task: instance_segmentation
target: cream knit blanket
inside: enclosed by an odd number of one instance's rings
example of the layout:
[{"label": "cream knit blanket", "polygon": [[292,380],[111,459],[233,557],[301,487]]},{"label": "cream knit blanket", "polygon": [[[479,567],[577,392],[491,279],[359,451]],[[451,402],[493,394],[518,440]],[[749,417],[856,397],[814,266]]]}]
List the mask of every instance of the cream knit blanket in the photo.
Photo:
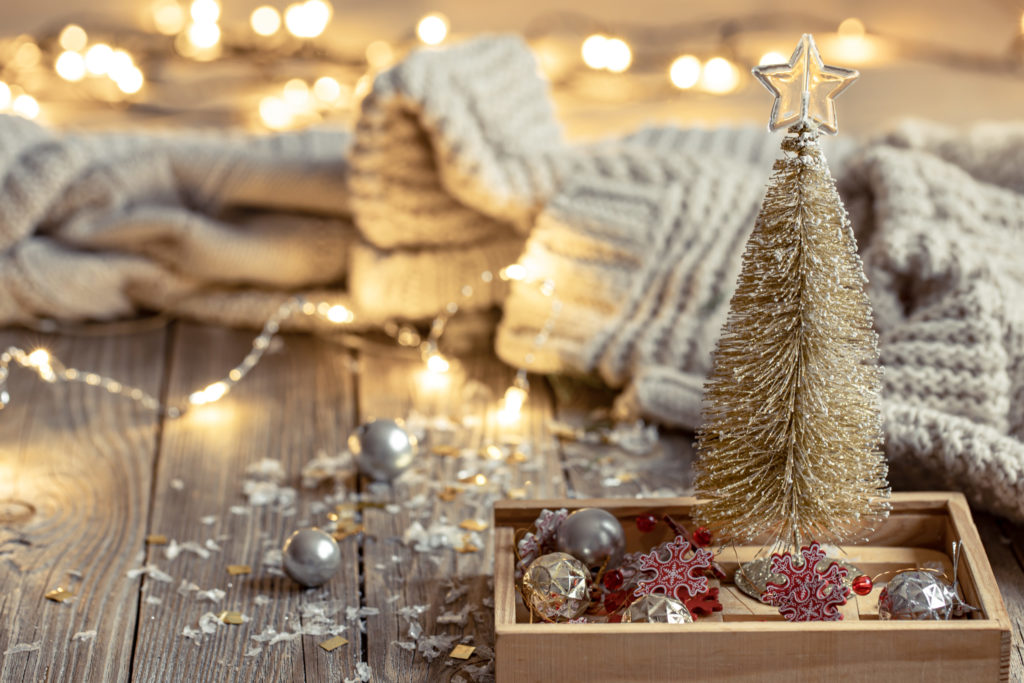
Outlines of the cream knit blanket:
[{"label": "cream knit blanket", "polygon": [[[314,131],[262,138],[205,135],[141,136],[58,136],[19,118],[0,119],[0,323],[113,318],[154,310],[232,324],[257,325],[291,292],[350,306],[359,325],[377,325],[390,318],[426,319],[473,284],[469,308],[505,307],[495,346],[500,357],[518,366],[529,353],[534,371],[596,374],[623,392],[617,409],[692,429],[698,424],[701,384],[780,139],[759,130],[647,130],[621,139],[577,147],[564,142],[532,56],[517,37],[489,37],[445,50],[421,51],[377,78],[353,133]],[[860,148],[840,137],[827,151],[860,239],[886,369],[883,401],[888,455],[898,484],[964,489],[977,506],[1024,519],[1024,126],[978,126],[965,135],[917,124]],[[479,278],[517,260],[555,287],[554,297],[543,294],[535,281],[516,283],[510,294],[500,280]]]}]

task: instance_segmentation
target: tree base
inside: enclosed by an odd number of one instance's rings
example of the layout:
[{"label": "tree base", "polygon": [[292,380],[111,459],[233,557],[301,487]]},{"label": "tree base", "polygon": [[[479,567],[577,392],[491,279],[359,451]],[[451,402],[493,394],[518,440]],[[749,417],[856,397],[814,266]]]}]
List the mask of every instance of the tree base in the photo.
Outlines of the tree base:
[{"label": "tree base", "polygon": [[[756,559],[741,565],[734,574],[734,584],[745,594],[761,602],[761,597],[765,591],[767,583],[780,583],[784,580],[782,576],[770,571],[771,557],[765,557]],[[850,587],[855,578],[864,573],[854,565],[844,560],[827,556],[817,564],[818,571],[823,571],[833,562],[848,570],[847,576],[843,580],[843,584]]]}]

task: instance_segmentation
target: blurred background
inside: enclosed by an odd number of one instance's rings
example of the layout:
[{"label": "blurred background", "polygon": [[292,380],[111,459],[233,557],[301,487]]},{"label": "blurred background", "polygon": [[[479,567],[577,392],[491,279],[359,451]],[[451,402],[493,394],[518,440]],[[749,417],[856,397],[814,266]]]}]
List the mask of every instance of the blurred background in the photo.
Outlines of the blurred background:
[{"label": "blurred background", "polygon": [[770,107],[769,95],[748,74],[752,65],[786,59],[803,31],[814,33],[826,63],[861,69],[862,79],[839,100],[842,132],[866,137],[908,116],[954,124],[1020,118],[1024,112],[1024,42],[1022,38],[1024,4],[1013,0],[839,1],[815,3],[742,0],[696,3],[647,0],[523,0],[507,3],[460,0],[272,0],[7,0],[0,4],[0,108],[60,128],[227,126],[262,132],[351,122],[375,72],[385,68],[411,49],[446,44],[483,33],[517,32],[531,43],[550,82],[559,114],[571,138],[590,139],[653,123],[688,125],[764,124]]}]

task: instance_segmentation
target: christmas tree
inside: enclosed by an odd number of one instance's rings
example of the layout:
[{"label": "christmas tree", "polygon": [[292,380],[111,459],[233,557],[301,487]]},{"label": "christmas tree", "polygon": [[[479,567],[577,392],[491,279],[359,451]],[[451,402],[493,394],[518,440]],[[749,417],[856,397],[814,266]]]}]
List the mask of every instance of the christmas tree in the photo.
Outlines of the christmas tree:
[{"label": "christmas tree", "polygon": [[764,201],[746,247],[735,294],[713,358],[713,368],[705,387],[702,429],[698,433],[697,491],[707,501],[698,508],[696,520],[714,530],[723,542],[747,543],[757,539],[798,548],[808,540],[851,541],[864,536],[888,511],[887,465],[881,452],[880,371],[871,308],[864,289],[866,281],[851,226],[818,142],[820,131],[836,133],[834,99],[857,75],[856,71],[823,65],[812,38],[805,34],[788,64],[756,68],[754,73],[776,96],[770,129],[790,128],[782,143],[784,157],[776,161]]}]

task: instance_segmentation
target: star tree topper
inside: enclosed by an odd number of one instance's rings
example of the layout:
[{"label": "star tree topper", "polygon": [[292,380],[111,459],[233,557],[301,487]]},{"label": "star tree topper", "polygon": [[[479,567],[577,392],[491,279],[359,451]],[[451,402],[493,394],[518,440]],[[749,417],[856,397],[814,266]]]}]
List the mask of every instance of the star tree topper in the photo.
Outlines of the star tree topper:
[{"label": "star tree topper", "polygon": [[837,134],[837,119],[834,99],[860,75],[857,70],[824,65],[813,38],[810,34],[804,34],[787,64],[758,66],[751,71],[775,96],[769,126],[772,131],[802,123],[811,124],[830,134]]}]

